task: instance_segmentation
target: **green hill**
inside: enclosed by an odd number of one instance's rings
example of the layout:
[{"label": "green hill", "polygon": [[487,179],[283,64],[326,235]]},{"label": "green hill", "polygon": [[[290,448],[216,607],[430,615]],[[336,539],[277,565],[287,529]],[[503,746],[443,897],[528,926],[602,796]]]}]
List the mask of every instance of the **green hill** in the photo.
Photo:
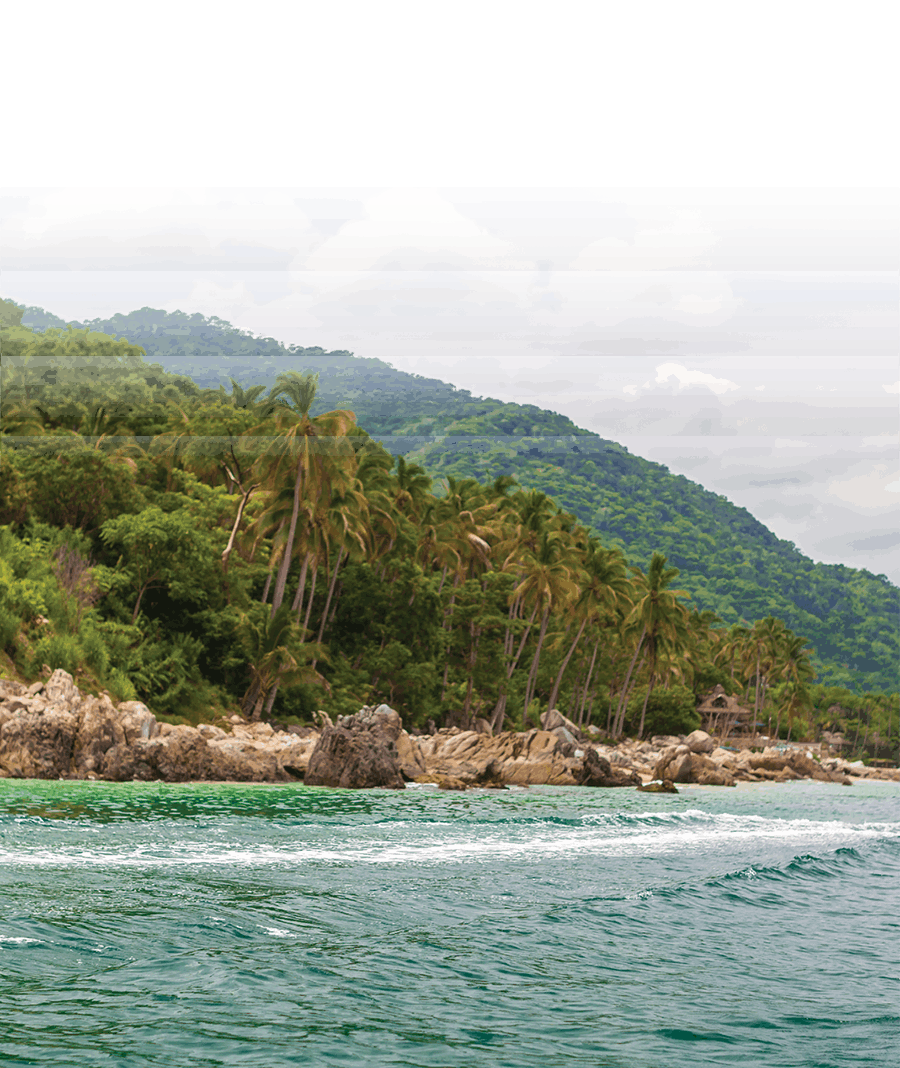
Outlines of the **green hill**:
[{"label": "green hill", "polygon": [[[245,385],[273,383],[277,374],[290,369],[319,371],[320,383],[314,412],[352,407],[359,424],[394,453],[414,456],[434,476],[492,478],[501,474],[513,475],[523,486],[543,490],[608,542],[622,546],[630,560],[645,567],[656,549],[682,570],[679,582],[701,608],[712,609],[728,623],[774,615],[814,643],[821,680],[858,689],[897,690],[900,671],[900,591],[884,576],[844,566],[813,563],[791,543],[779,539],[746,510],[659,465],[630,454],[628,450],[574,425],[568,418],[539,408],[477,397],[443,382],[401,372],[380,360],[355,357],[351,352],[286,346],[270,338],[257,338],[219,319],[146,308],[128,314],[79,324],[141,345],[150,360],[204,388],[227,384],[230,377]],[[21,324],[37,330],[60,326],[62,321],[38,308],[26,308]]]}]

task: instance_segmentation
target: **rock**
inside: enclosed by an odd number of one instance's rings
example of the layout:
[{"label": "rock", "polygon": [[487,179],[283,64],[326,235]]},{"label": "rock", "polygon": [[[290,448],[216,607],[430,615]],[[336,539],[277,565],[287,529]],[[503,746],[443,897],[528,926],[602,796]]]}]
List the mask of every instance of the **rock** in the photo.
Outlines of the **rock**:
[{"label": "rock", "polygon": [[736,783],[734,776],[723,768],[714,767],[710,768],[702,768],[695,772],[695,776],[694,781],[699,785],[735,787]]},{"label": "rock", "polygon": [[694,753],[704,754],[711,753],[716,747],[715,743],[708,733],[701,730],[695,730],[688,735],[685,739],[684,744]]},{"label": "rock", "polygon": [[125,732],[126,742],[132,744],[139,739],[147,740],[159,736],[160,726],[152,712],[142,702],[134,701],[132,702],[123,702],[116,706],[118,711],[121,715],[122,725]]},{"label": "rock", "polygon": [[679,792],[671,780],[654,780],[649,782],[638,785],[637,789],[642,792],[661,793],[672,793],[676,794]]},{"label": "rock", "polygon": [[419,781],[419,776],[426,774],[426,764],[420,748],[415,738],[403,730],[398,736],[396,743],[401,773],[407,781]]},{"label": "rock", "polygon": [[[579,726],[560,713],[556,708],[542,713],[540,717],[540,725],[543,730],[555,733],[566,741],[577,742],[586,740],[587,736]],[[565,733],[560,735],[560,731]]]},{"label": "rock", "polygon": [[676,746],[682,744],[682,738],[677,736],[653,736],[651,739],[651,745],[655,748],[660,750]]},{"label": "rock", "polygon": [[81,699],[81,695],[74,682],[73,677],[61,669],[56,669],[50,676],[43,685],[43,693],[48,702],[58,705],[77,705]]},{"label": "rock", "polygon": [[101,773],[104,757],[108,750],[117,745],[128,745],[129,741],[123,722],[123,717],[113,705],[108,695],[104,694],[99,698],[85,697],[81,702],[81,715],[73,747],[72,770],[78,777]]},{"label": "rock", "polygon": [[68,776],[79,721],[77,716],[65,709],[55,708],[37,710],[33,707],[18,710],[0,725],[0,766],[11,778],[26,778],[55,779]]},{"label": "rock", "polygon": [[612,787],[641,786],[642,780],[636,771],[613,766],[592,747],[584,751],[583,766],[579,785],[598,787]]},{"label": "rock", "polygon": [[397,744],[402,727],[399,715],[385,704],[375,708],[365,707],[356,715],[339,717],[336,726],[326,727],[310,757],[305,777],[306,784],[350,788],[384,787],[398,789],[404,786]]},{"label": "rock", "polygon": [[693,783],[705,785],[735,786],[735,779],[732,773],[703,753],[692,752],[685,743],[669,747],[662,752],[654,768],[653,777],[657,780],[667,779],[677,783]]}]

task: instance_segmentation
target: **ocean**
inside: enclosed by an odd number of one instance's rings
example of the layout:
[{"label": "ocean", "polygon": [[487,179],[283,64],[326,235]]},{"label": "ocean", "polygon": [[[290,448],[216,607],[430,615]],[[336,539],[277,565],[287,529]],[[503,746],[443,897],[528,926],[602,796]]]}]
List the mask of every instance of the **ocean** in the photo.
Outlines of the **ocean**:
[{"label": "ocean", "polygon": [[670,1068],[737,1065],[788,1068],[891,1067],[900,1061],[900,784],[874,781],[847,787],[808,781],[723,788],[682,787],[678,795],[649,795],[628,789],[536,788],[452,793],[424,786],[398,791],[339,791],[291,785],[184,784],[1,780],[0,796],[0,1065],[78,1068],[279,1068],[290,1065],[363,1065],[414,1068]]}]

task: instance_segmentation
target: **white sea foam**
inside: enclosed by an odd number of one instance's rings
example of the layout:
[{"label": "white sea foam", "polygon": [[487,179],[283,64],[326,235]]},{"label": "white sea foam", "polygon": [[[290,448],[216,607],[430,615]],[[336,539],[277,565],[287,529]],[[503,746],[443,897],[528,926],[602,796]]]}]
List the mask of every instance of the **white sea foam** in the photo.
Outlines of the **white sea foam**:
[{"label": "white sea foam", "polygon": [[34,938],[24,937],[0,936],[0,943],[23,944],[38,944],[43,942],[43,940]]},{"label": "white sea foam", "polygon": [[360,846],[355,841],[329,847],[317,846],[248,847],[186,840],[119,851],[72,849],[0,851],[0,863],[39,867],[162,868],[201,866],[247,867],[254,866],[294,867],[312,863],[357,864],[432,864],[519,858],[533,860],[570,854],[616,857],[651,857],[655,855],[720,853],[754,844],[781,842],[802,850],[831,850],[870,840],[900,838],[900,823],[849,823],[800,819],[776,819],[757,816],[689,812],[674,814],[647,814],[574,827],[533,824],[512,831],[508,828],[443,827],[438,835],[433,823],[422,828],[421,837],[412,840],[409,824],[403,830],[404,841],[379,840]]}]

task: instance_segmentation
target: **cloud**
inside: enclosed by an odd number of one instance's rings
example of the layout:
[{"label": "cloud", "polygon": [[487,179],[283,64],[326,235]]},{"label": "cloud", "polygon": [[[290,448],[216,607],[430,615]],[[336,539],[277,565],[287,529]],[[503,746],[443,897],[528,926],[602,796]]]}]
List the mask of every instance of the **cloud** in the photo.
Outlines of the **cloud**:
[{"label": "cloud", "polygon": [[678,267],[697,266],[702,255],[711,249],[719,238],[700,218],[700,211],[687,208],[669,208],[669,213],[675,215],[675,221],[657,229],[638,230],[631,242],[617,237],[602,237],[581,250],[569,266],[569,270],[594,271],[614,271],[621,273],[668,270]]},{"label": "cloud", "polygon": [[705,386],[717,395],[739,388],[737,384],[726,379],[716,377],[708,373],[689,369],[681,364],[668,362],[657,366],[655,382],[660,385],[664,384],[673,377],[677,380],[679,390],[694,385]]},{"label": "cloud", "polygon": [[[462,269],[474,265],[510,267],[510,243],[489,233],[475,221],[466,217],[443,196],[435,191],[422,189],[384,189],[366,198],[357,214],[348,219],[311,254],[295,262],[294,269],[317,270],[405,270]],[[527,269],[532,264],[524,262],[516,265]]]},{"label": "cloud", "polygon": [[829,494],[854,505],[859,508],[874,508],[883,507],[887,502],[883,494],[900,492],[900,479],[896,479],[896,473],[889,470],[886,464],[877,464],[870,472],[842,481],[832,481],[827,486]]},{"label": "cloud", "polygon": [[307,254],[323,240],[289,194],[277,190],[127,189],[65,189],[32,190],[27,197],[11,198],[3,217],[3,254],[5,270],[170,270],[284,270],[301,252]]},{"label": "cloud", "polygon": [[671,309],[675,312],[687,312],[691,315],[707,315],[722,310],[722,297],[711,297],[707,300],[694,293],[686,293]]}]

